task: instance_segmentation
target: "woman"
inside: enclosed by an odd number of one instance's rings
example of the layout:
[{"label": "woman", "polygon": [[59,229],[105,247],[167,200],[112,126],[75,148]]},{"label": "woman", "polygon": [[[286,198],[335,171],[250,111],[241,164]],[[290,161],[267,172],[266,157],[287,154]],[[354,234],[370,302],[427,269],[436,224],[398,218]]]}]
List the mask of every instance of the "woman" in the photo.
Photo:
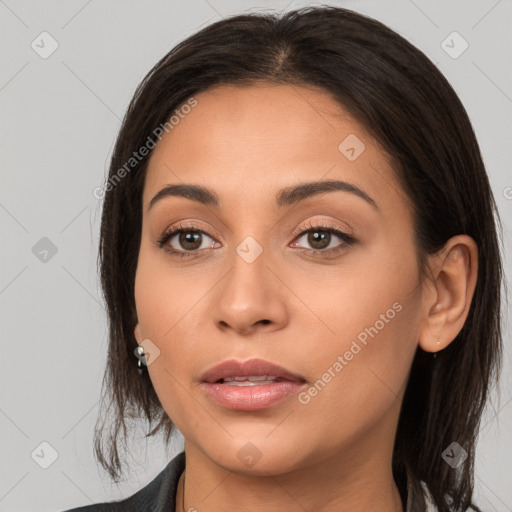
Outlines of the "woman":
[{"label": "woman", "polygon": [[100,248],[101,279],[109,315],[110,341],[103,402],[117,411],[109,432],[101,415],[95,443],[98,459],[115,480],[122,472],[119,436],[129,418],[146,417],[153,435],[163,430],[167,442],[176,426],[184,436],[186,448],[147,486],[122,502],[91,505],[74,511],[139,510],[166,511],[305,510],[326,511],[432,511],[479,510],[472,500],[475,441],[482,412],[501,359],[500,303],[501,265],[495,204],[475,136],[464,107],[444,77],[421,52],[382,23],[338,7],[300,9],[282,15],[241,15],[216,22],[179,44],[154,67],[136,91],[119,134],[104,192]]}]

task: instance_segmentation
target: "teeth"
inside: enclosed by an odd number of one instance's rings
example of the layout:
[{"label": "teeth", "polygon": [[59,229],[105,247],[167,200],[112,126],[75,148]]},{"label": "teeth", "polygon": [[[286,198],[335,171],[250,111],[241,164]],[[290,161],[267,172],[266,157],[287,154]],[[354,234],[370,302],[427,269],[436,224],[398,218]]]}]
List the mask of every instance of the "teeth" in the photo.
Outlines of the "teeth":
[{"label": "teeth", "polygon": [[236,381],[232,380],[234,381],[224,381],[223,384],[230,386],[238,386],[240,387],[251,386],[266,385],[271,384],[276,382],[272,380],[264,381]]},{"label": "teeth", "polygon": [[250,381],[254,382],[259,381],[276,380],[278,378],[276,377],[271,376],[267,376],[263,375],[265,376],[238,376],[225,378],[222,380],[227,381],[236,381],[241,382],[246,381]]},{"label": "teeth", "polygon": [[223,379],[222,382],[227,385],[242,386],[250,386],[270,384],[276,381],[277,377],[271,376],[252,376],[240,377],[228,377]]}]

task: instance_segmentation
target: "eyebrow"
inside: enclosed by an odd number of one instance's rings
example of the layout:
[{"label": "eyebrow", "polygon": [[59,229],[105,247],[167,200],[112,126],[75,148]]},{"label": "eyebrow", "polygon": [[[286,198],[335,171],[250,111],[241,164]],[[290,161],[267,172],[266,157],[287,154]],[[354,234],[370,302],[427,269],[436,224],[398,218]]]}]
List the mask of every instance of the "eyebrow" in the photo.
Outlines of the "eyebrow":
[{"label": "eyebrow", "polygon": [[[339,180],[322,181],[310,182],[284,188],[279,191],[276,197],[276,204],[280,207],[292,205],[311,197],[317,195],[325,193],[339,191],[351,193],[362,199],[372,206],[374,209],[379,210],[378,206],[373,198],[355,185]],[[191,184],[177,184],[175,185],[168,185],[158,192],[151,200],[148,207],[148,211],[153,207],[155,203],[167,197],[183,197],[198,202],[207,206],[219,207],[220,200],[217,194],[204,186]]]}]

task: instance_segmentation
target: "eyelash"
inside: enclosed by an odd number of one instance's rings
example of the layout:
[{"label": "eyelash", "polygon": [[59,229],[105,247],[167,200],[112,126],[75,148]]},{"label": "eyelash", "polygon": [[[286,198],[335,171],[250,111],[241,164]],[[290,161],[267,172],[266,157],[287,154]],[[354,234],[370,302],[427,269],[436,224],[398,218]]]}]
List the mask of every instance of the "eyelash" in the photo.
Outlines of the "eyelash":
[{"label": "eyelash", "polygon": [[[306,234],[316,231],[326,232],[335,235],[344,242],[337,247],[329,249],[314,249],[298,248],[314,255],[320,255],[325,256],[326,254],[333,255],[345,249],[345,247],[353,245],[356,241],[355,238],[342,231],[334,225],[327,222],[320,222],[316,224],[309,222],[306,228],[303,227],[293,232],[294,240],[301,237]],[[208,233],[191,224],[184,224],[180,223],[168,231],[164,232],[155,244],[160,248],[163,249],[172,256],[182,259],[188,257],[194,256],[201,251],[209,251],[213,249],[212,247],[205,249],[197,249],[193,251],[183,251],[173,249],[164,245],[177,234],[191,232],[200,233],[212,238]]]}]

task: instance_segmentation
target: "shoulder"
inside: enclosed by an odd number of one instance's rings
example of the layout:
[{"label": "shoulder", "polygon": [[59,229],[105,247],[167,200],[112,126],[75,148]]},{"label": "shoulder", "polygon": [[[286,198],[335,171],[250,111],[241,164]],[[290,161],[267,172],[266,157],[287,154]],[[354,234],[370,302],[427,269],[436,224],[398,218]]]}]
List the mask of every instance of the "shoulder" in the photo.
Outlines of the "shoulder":
[{"label": "shoulder", "polygon": [[185,454],[182,452],[171,460],[167,466],[149,483],[143,488],[131,496],[120,501],[116,501],[92,504],[67,510],[62,512],[139,512],[143,510],[146,512],[167,512],[174,509],[176,492],[179,478],[185,467]]}]

